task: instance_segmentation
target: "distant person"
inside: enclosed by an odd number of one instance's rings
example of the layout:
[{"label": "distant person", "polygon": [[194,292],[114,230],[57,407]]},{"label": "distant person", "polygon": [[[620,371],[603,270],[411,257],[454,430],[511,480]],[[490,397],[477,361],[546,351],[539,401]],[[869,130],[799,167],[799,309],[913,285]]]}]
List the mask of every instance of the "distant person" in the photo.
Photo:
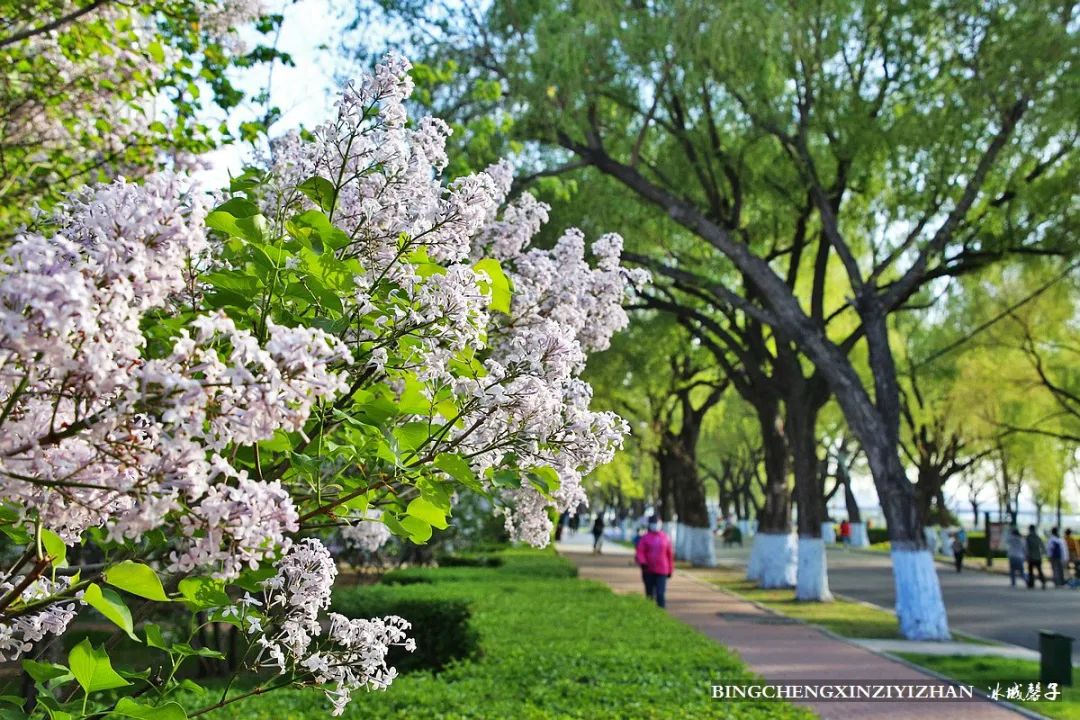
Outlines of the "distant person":
[{"label": "distant person", "polygon": [[601,554],[602,551],[603,537],[605,527],[603,517],[603,512],[598,513],[592,527],[592,534],[594,538],[593,550],[594,554]]},{"label": "distant person", "polygon": [[1075,577],[1080,578],[1080,543],[1073,534],[1071,529],[1066,529],[1064,533],[1064,538],[1069,556],[1069,561],[1073,568],[1073,573]]},{"label": "distant person", "polygon": [[851,525],[849,521],[845,519],[840,524],[840,540],[842,544],[849,545],[851,541]]},{"label": "distant person", "polygon": [[1027,585],[1029,589],[1034,588],[1036,569],[1043,589],[1046,589],[1046,581],[1042,567],[1042,557],[1045,552],[1046,548],[1042,539],[1038,536],[1035,525],[1030,525],[1025,541],[1026,547],[1027,577]]},{"label": "distant person", "polygon": [[576,512],[570,515],[568,525],[571,537],[575,536],[580,527],[581,517],[581,512]]},{"label": "distant person", "polygon": [[648,530],[637,545],[635,556],[636,563],[642,568],[642,574],[646,596],[654,600],[660,608],[664,608],[666,603],[665,598],[667,580],[672,576],[674,564],[673,548],[670,539],[661,529],[659,519],[654,516],[649,519]]},{"label": "distant person", "polygon": [[561,541],[564,530],[568,523],[569,511],[563,511],[560,515],[558,523],[555,532],[555,538],[556,542]]},{"label": "distant person", "polygon": [[959,574],[962,570],[963,561],[966,551],[966,547],[961,537],[959,532],[953,534],[953,537],[951,545],[956,571]]},{"label": "distant person", "polygon": [[1054,585],[1059,588],[1066,583],[1065,571],[1069,558],[1069,553],[1065,541],[1060,537],[1059,528],[1055,526],[1051,530],[1051,534],[1047,546],[1047,556],[1050,563]]},{"label": "distant person", "polygon": [[1009,564],[1009,569],[1010,583],[1012,587],[1016,587],[1016,580],[1018,577],[1026,581],[1024,570],[1024,564],[1026,557],[1026,544],[1025,540],[1016,526],[1012,526],[1007,538],[1007,556]]},{"label": "distant person", "polygon": [[725,529],[723,535],[723,543],[725,547],[737,545],[742,548],[742,535],[741,531],[736,524],[730,524]]}]

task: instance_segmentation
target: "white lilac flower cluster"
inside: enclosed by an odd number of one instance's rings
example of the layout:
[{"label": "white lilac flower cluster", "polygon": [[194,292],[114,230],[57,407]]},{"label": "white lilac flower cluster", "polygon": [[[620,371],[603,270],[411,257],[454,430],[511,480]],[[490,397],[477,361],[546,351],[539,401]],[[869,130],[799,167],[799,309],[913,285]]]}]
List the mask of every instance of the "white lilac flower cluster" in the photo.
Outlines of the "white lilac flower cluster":
[{"label": "white lilac flower cluster", "polygon": [[200,317],[175,340],[171,353],[162,359],[144,361],[142,325],[148,314],[196,291],[195,274],[210,250],[203,225],[207,207],[176,178],[162,173],[137,186],[120,181],[76,194],[54,217],[55,234],[22,233],[0,258],[0,394],[7,408],[0,435],[0,500],[10,501],[71,544],[89,527],[104,525],[113,537],[136,537],[162,524],[168,514],[183,507],[181,546],[173,558],[173,570],[215,565],[218,576],[232,577],[287,544],[286,534],[297,530],[297,517],[288,493],[278,485],[252,480],[216,453],[228,446],[268,440],[276,430],[296,430],[304,423],[314,402],[334,397],[344,389],[344,380],[330,367],[351,356],[345,345],[322,330],[269,325],[265,347],[221,314]]},{"label": "white lilac flower cluster", "polygon": [[[530,241],[547,219],[549,207],[526,194],[499,213],[512,184],[512,170],[506,162],[443,186],[440,175],[446,163],[445,142],[450,130],[441,122],[427,117],[407,128],[404,102],[413,88],[407,61],[391,54],[368,78],[345,89],[334,120],[315,129],[311,142],[292,134],[273,145],[269,165],[276,190],[267,201],[268,207],[314,205],[295,188],[309,178],[350,178],[337,192],[331,218],[353,241],[346,254],[359,259],[364,270],[357,278],[356,310],[372,319],[374,328],[354,339],[374,343],[368,365],[395,382],[395,371],[408,370],[425,383],[429,397],[448,387],[465,410],[458,427],[446,437],[471,458],[476,472],[496,467],[512,454],[527,467],[552,466],[562,482],[554,497],[559,510],[575,507],[585,499],[580,478],[610,459],[629,429],[617,415],[590,411],[591,389],[580,377],[588,352],[606,349],[612,335],[628,323],[622,304],[631,286],[648,281],[647,273],[620,268],[621,238],[607,234],[591,246],[595,264],[589,262],[583,234],[569,230],[551,250],[529,248]],[[528,484],[504,496],[512,508],[506,520],[513,537],[546,545],[551,529],[545,498]],[[486,287],[491,278],[471,264],[485,256],[498,259],[514,287],[509,316],[488,312]],[[481,373],[464,374],[452,368],[452,360],[465,348],[489,351]],[[421,273],[416,263],[401,261],[410,254],[445,265],[442,272]],[[375,302],[372,295],[391,282],[396,303]],[[397,361],[384,340],[408,337],[398,348]]]},{"label": "white lilac flower cluster", "polygon": [[[16,616],[0,623],[0,662],[14,661],[33,648],[33,644],[43,639],[48,635],[60,636],[77,614],[77,601],[81,592],[69,602],[55,603],[36,611]],[[35,580],[19,593],[18,601],[24,605],[49,598],[67,589],[70,584],[70,578],[61,578],[55,581],[42,577]],[[24,582],[24,576],[19,575],[0,583],[0,597],[6,597]]]},{"label": "white lilac flower cluster", "polygon": [[263,583],[265,599],[262,609],[263,621],[248,624],[248,632],[257,635],[256,642],[260,650],[255,662],[280,674],[292,673],[303,682],[306,677],[321,687],[333,706],[332,715],[340,715],[356,689],[386,689],[396,676],[396,670],[386,665],[386,656],[391,647],[400,646],[411,652],[415,649],[415,640],[406,636],[411,624],[397,616],[368,619],[351,619],[336,613],[328,613],[326,625],[320,621],[320,614],[329,606],[331,590],[337,571],[329,552],[318,540],[309,538],[295,544],[278,564],[276,575]]},{"label": "white lilac flower cluster", "polygon": [[[65,22],[46,32],[34,34],[15,47],[17,55],[30,60],[38,77],[56,77],[58,92],[25,94],[0,123],[5,145],[10,147],[31,146],[42,160],[53,153],[72,154],[76,148],[93,141],[97,155],[111,161],[112,167],[119,168],[124,150],[131,147],[133,138],[146,134],[154,123],[168,120],[155,111],[151,88],[164,79],[181,54],[160,40],[156,20],[135,3],[104,2],[80,15],[74,25]],[[268,6],[261,0],[199,0],[190,4],[200,19],[200,28],[229,53],[236,55],[245,52],[236,30],[264,14]],[[71,39],[64,37],[74,29],[76,35],[89,36],[102,47],[91,55],[71,52]],[[191,162],[190,157],[177,158],[178,163]]]},{"label": "white lilac flower cluster", "polygon": [[367,517],[341,529],[341,535],[344,542],[347,547],[364,552],[372,553],[377,551],[391,538],[391,533],[384,523],[380,522],[381,512],[377,510],[368,511]]}]

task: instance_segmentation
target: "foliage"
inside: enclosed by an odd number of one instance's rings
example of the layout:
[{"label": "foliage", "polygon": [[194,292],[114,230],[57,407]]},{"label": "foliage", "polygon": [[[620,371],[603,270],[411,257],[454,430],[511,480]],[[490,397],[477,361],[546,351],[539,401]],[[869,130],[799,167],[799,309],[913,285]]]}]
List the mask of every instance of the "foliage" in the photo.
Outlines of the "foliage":
[{"label": "foliage", "polygon": [[[343,93],[335,118],[304,136],[292,134],[275,144],[267,164],[239,175],[215,209],[172,173],[86,188],[18,237],[4,258],[0,286],[0,425],[0,529],[22,550],[0,584],[0,652],[8,660],[26,657],[37,691],[31,715],[92,715],[120,710],[120,700],[171,708],[181,665],[212,650],[191,645],[207,622],[233,625],[249,647],[236,674],[259,671],[264,683],[242,694],[227,686],[216,706],[287,686],[319,685],[338,714],[358,688],[384,689],[396,676],[385,660],[394,647],[413,648],[408,622],[394,615],[366,620],[326,612],[337,569],[317,534],[352,523],[381,523],[398,537],[422,544],[448,524],[459,487],[483,495],[513,536],[546,545],[552,527],[549,513],[581,502],[580,477],[609,459],[626,431],[617,415],[590,411],[591,390],[580,378],[588,351],[602,349],[627,319],[620,306],[631,283],[642,278],[619,267],[620,238],[606,235],[587,249],[582,233],[569,230],[550,251],[528,247],[545,216],[545,207],[527,195],[502,209],[511,174],[503,164],[443,186],[445,125],[429,117],[409,126],[403,103],[412,88],[407,62],[395,55]],[[112,647],[145,644],[151,669],[86,670],[41,659],[87,604],[124,632],[104,647],[80,646],[80,667],[109,668]],[[160,604],[185,612],[169,633],[141,621]],[[101,559],[59,574],[72,547]]]},{"label": "foliage", "polygon": [[[573,579],[567,572],[567,560],[547,552],[514,550],[506,553],[503,566],[492,569],[431,569],[432,585],[417,591],[427,596],[469,600],[484,655],[474,662],[455,663],[436,676],[415,672],[398,679],[389,693],[373,695],[347,717],[414,718],[420,716],[466,718],[514,717],[535,720],[551,718],[638,720],[726,718],[785,720],[811,717],[810,712],[779,702],[721,704],[709,698],[709,685],[716,680],[737,681],[752,677],[732,653],[656,608],[641,596],[618,596],[599,584]],[[234,717],[254,720],[301,719],[319,716],[301,694],[284,692],[210,714],[210,720]]]},{"label": "foliage", "polygon": [[[278,61],[291,62],[288,57],[265,45],[247,49],[240,41],[236,29],[255,22],[262,34],[275,31],[282,17],[268,14],[262,0],[153,0],[149,2],[125,3],[97,0],[16,2],[5,0],[0,3],[0,61],[6,71],[0,89],[0,238],[8,241],[19,224],[29,220],[35,203],[49,209],[74,187],[123,175],[134,178],[160,166],[189,167],[198,164],[194,156],[233,139],[225,123],[218,127],[210,118],[210,109],[227,112],[236,108],[245,96],[230,80],[231,69]],[[267,122],[276,112],[268,110]]]}]

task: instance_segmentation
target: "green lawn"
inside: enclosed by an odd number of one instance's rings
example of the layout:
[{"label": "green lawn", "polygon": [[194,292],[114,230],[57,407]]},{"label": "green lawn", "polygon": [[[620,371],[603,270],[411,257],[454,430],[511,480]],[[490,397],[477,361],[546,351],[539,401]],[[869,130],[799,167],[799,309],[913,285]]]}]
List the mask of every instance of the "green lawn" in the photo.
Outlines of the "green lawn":
[{"label": "green lawn", "polygon": [[838,599],[828,603],[799,602],[795,600],[791,589],[759,589],[754,582],[746,580],[741,570],[723,568],[697,572],[699,576],[711,583],[760,604],[784,615],[823,627],[841,636],[855,638],[900,639],[897,622],[893,613],[860,603]]},{"label": "green lawn", "polygon": [[[986,691],[999,684],[1003,694],[1005,688],[1012,683],[1021,682],[1026,694],[1028,683],[1037,682],[1039,675],[1039,664],[1034,661],[987,657],[958,657],[905,653],[896,654],[908,661],[959,681],[969,683],[981,690]],[[1059,720],[1080,720],[1080,687],[1065,688],[1062,698],[1055,702],[1042,702],[1009,701],[1045,716]]]},{"label": "green lawn", "polygon": [[[731,652],[672,618],[641,596],[616,596],[605,586],[573,577],[573,567],[552,552],[513,550],[502,553],[505,563],[497,568],[461,567],[407,571],[430,581],[383,588],[375,591],[399,593],[402,598],[463,598],[471,601],[474,627],[480,632],[482,656],[478,660],[456,663],[438,676],[421,671],[398,678],[387,692],[360,693],[346,711],[347,718],[536,718],[625,718],[684,719],[711,718],[769,719],[812,718],[812,713],[781,703],[727,703],[710,699],[710,685],[717,680],[748,679],[752,677]],[[288,690],[254,698],[205,715],[209,719],[278,720],[327,717],[326,704],[318,692]]]},{"label": "green lawn", "polygon": [[[760,604],[781,614],[820,626],[843,637],[869,639],[902,639],[895,615],[890,611],[867,604],[838,598],[828,603],[802,602],[794,600],[792,589],[761,589],[753,582],[746,580],[741,569],[721,568],[694,572],[710,583]],[[976,644],[993,645],[998,643],[953,631],[955,639]]]}]

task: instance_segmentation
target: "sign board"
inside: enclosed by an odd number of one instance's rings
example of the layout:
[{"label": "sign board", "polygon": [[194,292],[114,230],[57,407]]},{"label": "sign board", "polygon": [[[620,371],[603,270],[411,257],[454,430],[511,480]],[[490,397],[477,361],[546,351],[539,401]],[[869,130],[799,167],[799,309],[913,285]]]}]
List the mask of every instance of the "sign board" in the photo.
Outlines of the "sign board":
[{"label": "sign board", "polygon": [[987,524],[987,535],[989,547],[991,551],[1006,549],[1006,540],[1007,524],[1002,522],[991,522]]}]

